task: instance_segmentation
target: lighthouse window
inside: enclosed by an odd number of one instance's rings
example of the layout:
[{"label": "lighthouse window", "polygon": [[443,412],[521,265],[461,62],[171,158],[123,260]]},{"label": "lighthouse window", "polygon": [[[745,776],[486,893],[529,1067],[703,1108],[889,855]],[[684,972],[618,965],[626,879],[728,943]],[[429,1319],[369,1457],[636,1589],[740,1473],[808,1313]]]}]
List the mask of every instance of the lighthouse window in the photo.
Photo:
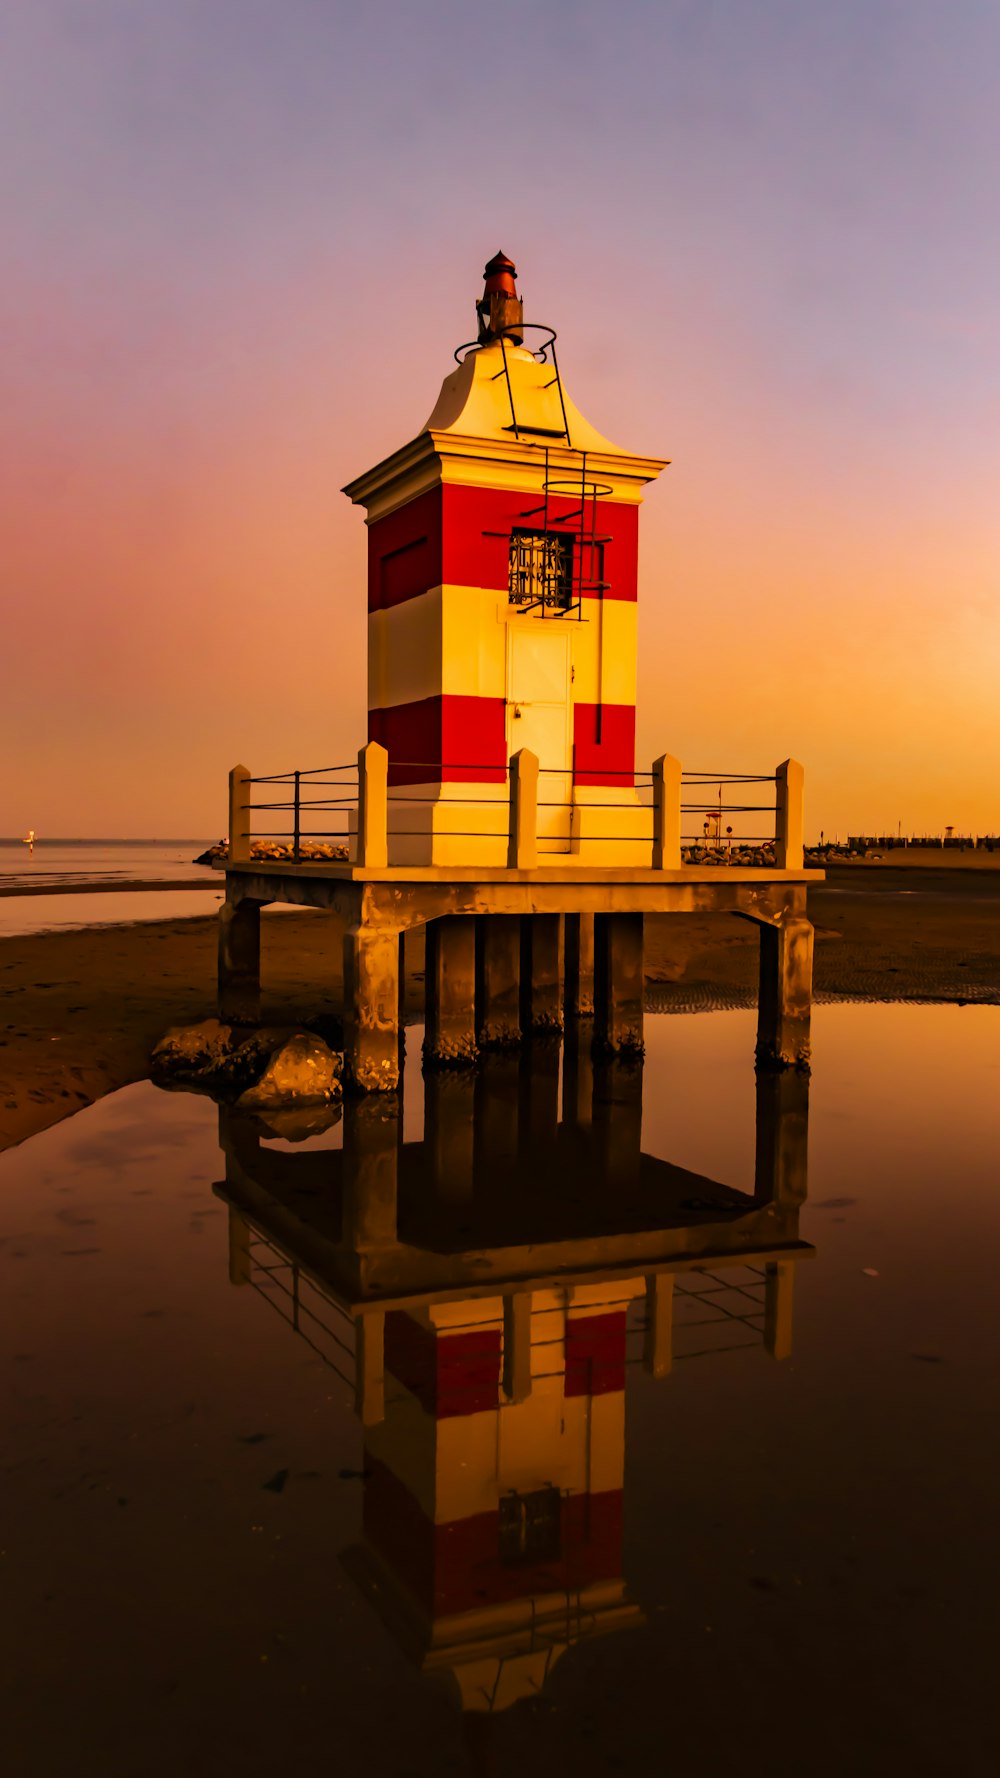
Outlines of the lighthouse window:
[{"label": "lighthouse window", "polygon": [[511,603],[525,608],[536,606],[565,610],[571,606],[573,589],[573,540],[571,536],[552,532],[516,529],[511,533],[509,559],[509,599]]},{"label": "lighthouse window", "polygon": [[558,1487],[550,1485],[524,1495],[513,1491],[500,1497],[499,1506],[499,1558],[502,1566],[515,1568],[559,1559],[561,1549],[562,1498]]}]

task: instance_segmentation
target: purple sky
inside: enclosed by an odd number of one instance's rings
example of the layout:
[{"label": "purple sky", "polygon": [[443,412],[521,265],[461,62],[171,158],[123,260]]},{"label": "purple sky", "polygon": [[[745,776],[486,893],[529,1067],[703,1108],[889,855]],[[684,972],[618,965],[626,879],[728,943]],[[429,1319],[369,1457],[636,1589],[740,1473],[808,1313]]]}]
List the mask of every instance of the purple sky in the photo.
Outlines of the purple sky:
[{"label": "purple sky", "polygon": [[239,757],[258,772],[349,757],[364,738],[364,525],[338,487],[419,430],[472,320],[483,260],[501,246],[517,260],[529,315],[559,328],[561,366],[575,401],[612,439],[674,460],[643,511],[640,757],[668,749],[692,765],[757,770],[793,752],[807,764],[809,829],[881,823],[999,829],[998,376],[1000,369],[1000,8],[990,0],[621,0],[618,5],[335,4],[325,0],[11,0],[0,14],[0,178],[3,190],[3,500],[0,833],[221,833],[225,771]]}]

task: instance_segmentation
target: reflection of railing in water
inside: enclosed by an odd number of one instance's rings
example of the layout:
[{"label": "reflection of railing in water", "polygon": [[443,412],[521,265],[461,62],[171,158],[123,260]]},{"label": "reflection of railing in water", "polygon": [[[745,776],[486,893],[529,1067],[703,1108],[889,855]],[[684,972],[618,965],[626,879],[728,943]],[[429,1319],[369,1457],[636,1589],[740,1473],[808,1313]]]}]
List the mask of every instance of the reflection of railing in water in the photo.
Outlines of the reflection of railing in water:
[{"label": "reflection of railing in water", "polygon": [[[355,1392],[355,1321],[328,1290],[303,1273],[301,1267],[259,1228],[251,1224],[248,1283],[351,1392]],[[706,1327],[742,1326],[754,1337],[727,1344],[673,1352],[674,1361],[732,1352],[759,1345],[764,1332],[766,1275],[764,1268],[737,1262],[733,1269],[750,1273],[756,1283],[750,1289],[713,1269],[696,1269],[687,1276],[709,1283],[696,1286],[677,1276],[675,1284],[675,1335]],[[532,1341],[532,1385],[566,1375],[565,1338]],[[345,1341],[304,1300],[303,1287],[323,1304],[350,1337]],[[678,1320],[676,1310],[682,1304],[711,1304],[716,1312],[701,1317]],[[626,1329],[626,1338],[633,1346],[646,1340],[650,1324],[642,1316]],[[745,1297],[752,1308],[743,1313],[711,1300],[733,1292]],[[484,1322],[449,1322],[448,1335],[483,1332]],[[537,1369],[534,1358],[548,1349],[564,1356],[552,1369]],[[643,1352],[626,1352],[622,1361],[626,1370],[646,1366]],[[630,1295],[607,1299],[604,1309],[627,1311],[634,1299]],[[452,1389],[455,1403],[474,1397],[478,1384]],[[345,1356],[340,1362],[316,1340],[317,1331]],[[507,1399],[498,1385],[496,1407],[501,1412],[519,1405]],[[387,1388],[387,1402],[406,1393],[401,1384],[393,1394]],[[575,1362],[591,1368],[603,1362],[579,1358]],[[282,1304],[272,1293],[277,1292],[287,1300]],[[283,1280],[282,1273],[290,1273],[290,1284]]]},{"label": "reflection of railing in water", "polygon": [[[353,1393],[355,1385],[354,1369],[355,1353],[352,1319],[332,1295],[309,1278],[304,1280],[300,1266],[252,1224],[249,1242],[249,1266],[245,1280],[280,1317],[297,1334]],[[325,1305],[352,1336],[349,1344],[340,1338],[302,1299],[302,1282]],[[303,1317],[347,1356],[351,1371],[345,1371],[302,1324]],[[287,1306],[282,1305],[273,1294],[275,1290],[287,1299]],[[292,1276],[290,1286],[280,1275],[287,1272]],[[262,1252],[275,1262],[268,1264],[260,1257]]]},{"label": "reflection of railing in water", "polygon": [[[752,1194],[676,1167],[641,1151],[641,1072],[592,1060],[577,1031],[563,1046],[562,1099],[556,1107],[560,1073],[527,1053],[474,1084],[427,1075],[422,1138],[405,1141],[403,1098],[379,1108],[362,1099],[345,1103],[344,1149],[278,1154],[245,1114],[224,1112],[220,1121],[227,1181],[214,1189],[230,1206],[230,1278],[251,1284],[337,1381],[334,1399],[352,1403],[364,1428],[360,1541],[341,1554],[341,1563],[421,1670],[458,1677],[464,1706],[494,1712],[542,1689],[566,1648],[644,1622],[627,1566],[627,1402],[636,1370],[664,1379],[674,1362],[755,1349],[780,1359],[791,1354],[793,1274],[810,1249],[798,1237],[798,1212],[805,1193],[808,1078],[759,1074]],[[440,1248],[435,1239],[434,1207],[466,1228],[461,1249]],[[572,1209],[567,1225],[552,1157],[563,1153]],[[495,1192],[493,1168],[513,1167],[505,1196]],[[544,1195],[556,1206],[555,1225],[545,1219]],[[519,1189],[531,1220],[524,1222],[515,1202]],[[498,1110],[506,1131],[497,1156]]]}]

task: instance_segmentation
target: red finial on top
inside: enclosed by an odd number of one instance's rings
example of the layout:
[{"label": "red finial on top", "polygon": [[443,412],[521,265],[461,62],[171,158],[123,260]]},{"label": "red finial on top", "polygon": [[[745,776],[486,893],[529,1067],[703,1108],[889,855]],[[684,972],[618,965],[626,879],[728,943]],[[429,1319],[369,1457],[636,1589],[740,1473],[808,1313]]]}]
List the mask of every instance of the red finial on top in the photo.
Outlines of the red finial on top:
[{"label": "red finial on top", "polygon": [[523,305],[516,292],[516,265],[500,250],[484,267],[484,295],[477,305],[480,344],[488,344],[500,338],[505,338],[514,344],[521,344],[523,337]]},{"label": "red finial on top", "polygon": [[500,250],[484,267],[484,294],[488,295],[495,291],[516,297],[516,265]]}]

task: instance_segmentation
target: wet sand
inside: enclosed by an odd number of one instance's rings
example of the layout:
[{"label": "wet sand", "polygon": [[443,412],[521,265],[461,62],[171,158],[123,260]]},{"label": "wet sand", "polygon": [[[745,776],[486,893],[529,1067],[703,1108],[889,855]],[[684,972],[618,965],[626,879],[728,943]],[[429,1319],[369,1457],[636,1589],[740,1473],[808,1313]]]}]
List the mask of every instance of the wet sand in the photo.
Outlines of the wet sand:
[{"label": "wet sand", "polygon": [[[12,1146],[117,1088],[147,1076],[150,1050],[168,1025],[191,1021],[213,1012],[217,921],[210,917],[51,933],[0,940],[0,1149]],[[831,871],[826,883],[810,891],[809,907],[817,932],[815,988],[818,996],[987,1002],[1000,1006],[1000,872],[852,867]],[[739,920],[692,914],[648,921],[646,965],[651,1004],[664,1010],[733,1005],[753,1000],[758,940],[751,924]],[[266,1018],[285,1021],[339,1011],[341,988],[341,927],[334,915],[309,912],[264,916],[263,1003]],[[414,943],[407,956],[407,1005],[417,1012],[421,1004],[422,946]]]},{"label": "wet sand", "polygon": [[13,884],[0,882],[0,898],[31,896],[73,895],[116,892],[145,892],[210,891],[219,887],[220,877],[205,872],[201,877],[174,881],[168,878],[152,880],[138,879],[119,879],[111,876],[87,881],[75,881],[70,878],[59,882],[44,880],[34,883]]}]

